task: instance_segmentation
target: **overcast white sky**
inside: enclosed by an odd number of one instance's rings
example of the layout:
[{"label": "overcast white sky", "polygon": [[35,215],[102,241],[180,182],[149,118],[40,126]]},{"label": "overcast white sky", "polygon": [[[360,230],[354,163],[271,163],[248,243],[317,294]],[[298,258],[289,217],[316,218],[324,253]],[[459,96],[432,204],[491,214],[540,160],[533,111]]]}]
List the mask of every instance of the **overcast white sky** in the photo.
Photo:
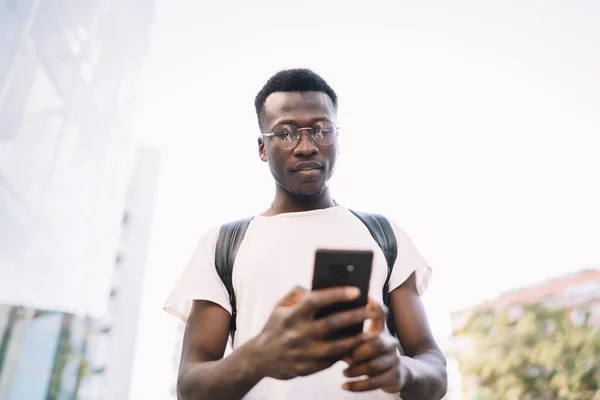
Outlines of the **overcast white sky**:
[{"label": "overcast white sky", "polygon": [[268,77],[282,68],[310,67],[326,79],[340,95],[341,161],[332,184],[337,201],[360,210],[383,212],[400,223],[435,270],[425,301],[435,330],[441,336],[448,334],[448,312],[495,296],[502,291],[587,267],[600,268],[600,27],[600,3],[592,1],[419,2],[393,1],[304,1],[286,5],[279,1],[227,2],[158,1],[153,39],[140,83],[140,99],[133,126],[143,140],[164,145],[165,149],[147,278],[132,399],[154,398],[170,384],[173,318],[162,314],[161,305],[201,234],[224,221],[260,212],[268,206],[274,190],[267,167],[259,161],[256,149],[257,128],[252,99]]}]

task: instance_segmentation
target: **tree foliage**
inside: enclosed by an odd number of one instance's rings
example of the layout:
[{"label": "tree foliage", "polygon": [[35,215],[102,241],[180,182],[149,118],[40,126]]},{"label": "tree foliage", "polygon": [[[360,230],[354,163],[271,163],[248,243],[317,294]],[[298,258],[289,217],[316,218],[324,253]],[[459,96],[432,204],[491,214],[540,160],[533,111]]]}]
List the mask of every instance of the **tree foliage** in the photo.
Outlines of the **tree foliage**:
[{"label": "tree foliage", "polygon": [[521,316],[511,319],[506,311],[484,310],[477,312],[461,330],[455,333],[455,337],[467,339],[471,345],[469,350],[457,355],[463,379],[468,382],[467,387],[477,387],[469,392],[470,398],[492,400],[600,400],[600,332],[588,324],[589,314],[579,323],[573,323],[567,310],[548,309],[540,305],[523,307]]}]

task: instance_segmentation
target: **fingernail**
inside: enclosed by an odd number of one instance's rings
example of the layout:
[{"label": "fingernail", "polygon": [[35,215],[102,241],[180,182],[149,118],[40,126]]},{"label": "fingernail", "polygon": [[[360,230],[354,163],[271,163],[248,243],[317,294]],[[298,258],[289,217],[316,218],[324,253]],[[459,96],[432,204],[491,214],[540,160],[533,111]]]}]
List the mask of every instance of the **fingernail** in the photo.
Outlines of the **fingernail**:
[{"label": "fingernail", "polygon": [[346,295],[351,298],[355,298],[359,296],[360,294],[360,290],[356,287],[352,287],[347,289],[346,290]]},{"label": "fingernail", "polygon": [[363,340],[368,340],[373,338],[378,335],[372,332],[366,332],[361,336],[363,336]]},{"label": "fingernail", "polygon": [[344,383],[342,386],[342,387],[344,390],[348,390],[350,389],[350,385],[348,383]]}]

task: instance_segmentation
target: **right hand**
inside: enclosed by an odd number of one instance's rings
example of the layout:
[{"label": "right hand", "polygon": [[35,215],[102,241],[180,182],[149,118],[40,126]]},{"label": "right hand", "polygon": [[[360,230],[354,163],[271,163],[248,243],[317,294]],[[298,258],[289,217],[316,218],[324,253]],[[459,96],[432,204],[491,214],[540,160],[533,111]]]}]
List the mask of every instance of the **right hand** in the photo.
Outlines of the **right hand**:
[{"label": "right hand", "polygon": [[363,333],[353,337],[334,340],[323,339],[331,332],[363,322],[371,316],[366,306],[349,311],[339,312],[315,321],[315,313],[320,309],[329,305],[353,300],[359,296],[358,288],[341,287],[318,290],[309,292],[304,289],[296,288],[291,291],[277,304],[263,330],[254,340],[257,366],[265,376],[281,380],[291,379],[300,376],[306,376],[328,368],[347,355],[364,341],[366,337]]}]

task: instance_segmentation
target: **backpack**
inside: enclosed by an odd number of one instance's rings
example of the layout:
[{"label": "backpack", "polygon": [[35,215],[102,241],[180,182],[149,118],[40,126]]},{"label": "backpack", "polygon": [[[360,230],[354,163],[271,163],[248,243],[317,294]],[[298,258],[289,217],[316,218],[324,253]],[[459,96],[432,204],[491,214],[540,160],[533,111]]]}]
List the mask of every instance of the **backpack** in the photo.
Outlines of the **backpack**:
[{"label": "backpack", "polygon": [[[232,345],[236,329],[236,319],[237,315],[236,300],[232,278],[234,262],[240,245],[253,216],[223,224],[220,229],[215,252],[215,267],[229,295],[232,312],[230,324],[230,329]],[[383,290],[383,298],[385,306],[390,309],[389,281],[397,255],[397,244],[395,235],[389,221],[382,215],[350,210],[367,228],[383,252],[387,262],[388,270]],[[395,331],[392,313],[388,311],[386,319],[388,328],[391,334],[395,336]]]}]

